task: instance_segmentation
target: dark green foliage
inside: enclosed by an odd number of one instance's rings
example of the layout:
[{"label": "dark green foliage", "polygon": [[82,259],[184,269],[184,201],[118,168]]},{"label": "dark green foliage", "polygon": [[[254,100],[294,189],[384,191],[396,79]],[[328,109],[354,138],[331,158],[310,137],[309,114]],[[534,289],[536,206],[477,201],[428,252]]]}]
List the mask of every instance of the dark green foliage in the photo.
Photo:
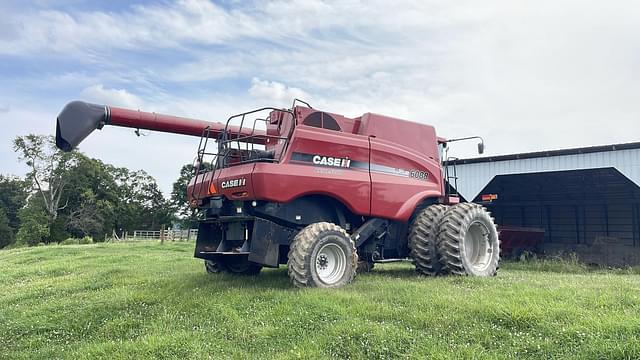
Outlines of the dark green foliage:
[{"label": "dark green foliage", "polygon": [[16,241],[18,245],[34,246],[41,242],[48,242],[50,233],[49,219],[42,203],[41,197],[32,196],[25,207],[19,210],[20,227],[16,237]]},{"label": "dark green foliage", "polygon": [[71,178],[70,173],[76,166],[80,154],[76,152],[63,152],[56,148],[54,136],[30,134],[16,137],[13,143],[14,151],[18,154],[18,158],[23,161],[29,170],[26,176],[26,181],[33,190],[34,196],[41,198],[43,207],[47,216],[47,224],[50,228],[58,216],[59,210],[66,208],[62,195]]},{"label": "dark green foliage", "polygon": [[28,194],[25,182],[19,178],[0,175],[0,249],[15,242],[15,236],[20,225],[20,221],[18,215],[19,210],[25,205],[26,199]]},{"label": "dark green foliage", "polygon": [[[134,171],[124,168],[119,168],[88,157],[79,152],[65,153],[55,148],[53,137],[38,135],[18,136],[14,141],[14,148],[29,170],[25,181],[0,176],[0,209],[4,209],[9,228],[18,233],[17,238],[20,245],[35,245],[41,242],[60,242],[69,237],[82,238],[88,236],[97,239],[103,239],[114,231],[120,235],[125,231],[142,230],[158,230],[163,225],[170,226],[174,218],[172,206],[163,196],[154,178],[142,170]],[[8,235],[0,239],[0,247],[10,244],[14,238]],[[25,206],[26,199],[29,192],[33,195]],[[0,232],[10,230],[2,228],[2,219],[0,219]]]},{"label": "dark green foliage", "polygon": [[19,227],[18,210],[22,208],[26,202],[28,194],[25,181],[22,180],[16,177],[6,176],[0,175],[0,208],[4,209],[10,226],[15,229]]},{"label": "dark green foliage", "polygon": [[4,209],[0,207],[0,248],[2,248],[13,243],[15,239],[14,229],[10,226],[9,221]]},{"label": "dark green foliage", "polygon": [[[174,182],[170,201],[175,213],[178,217],[182,227],[185,228],[190,228],[197,219],[197,215],[190,207],[188,201],[187,187],[190,180],[194,177],[195,173],[194,165],[186,164],[181,168],[179,178]],[[210,163],[204,163],[201,168],[201,171],[209,171],[213,168]]]},{"label": "dark green foliage", "polygon": [[194,166],[190,164],[186,164],[181,168],[179,178],[174,182],[171,195],[171,200],[172,206],[174,206],[178,215],[182,218],[191,216],[192,211],[188,204],[187,189],[187,185],[194,175]]}]

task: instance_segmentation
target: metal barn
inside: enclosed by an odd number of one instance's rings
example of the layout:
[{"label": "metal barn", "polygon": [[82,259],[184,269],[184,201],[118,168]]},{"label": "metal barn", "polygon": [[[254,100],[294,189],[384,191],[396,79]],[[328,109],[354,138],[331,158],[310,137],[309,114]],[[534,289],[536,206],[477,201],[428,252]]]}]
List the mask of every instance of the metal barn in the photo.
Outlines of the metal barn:
[{"label": "metal barn", "polygon": [[617,266],[640,264],[640,142],[632,143],[478,158],[454,160],[457,173],[457,190],[463,198],[470,201],[482,202],[482,194],[496,194],[497,198],[486,205],[491,210],[500,226],[511,226],[544,231],[542,248],[545,253],[573,252],[588,262]]}]

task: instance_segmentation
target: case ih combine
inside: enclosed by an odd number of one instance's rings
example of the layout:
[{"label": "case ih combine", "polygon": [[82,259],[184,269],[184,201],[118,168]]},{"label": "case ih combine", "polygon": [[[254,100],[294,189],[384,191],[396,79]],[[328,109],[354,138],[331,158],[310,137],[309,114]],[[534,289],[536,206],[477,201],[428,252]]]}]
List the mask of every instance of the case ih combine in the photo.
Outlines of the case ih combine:
[{"label": "case ih combine", "polygon": [[489,213],[481,205],[459,202],[459,197],[448,193],[445,178],[449,177],[441,160],[448,142],[455,141],[437,137],[433,126],[370,113],[354,118],[316,110],[296,99],[290,109],[262,108],[230,117],[225,124],[195,120],[75,101],[68,104],[57,117],[56,146],[65,151],[71,151],[94,130],[109,125],[189,135],[200,137],[194,176],[187,189],[190,205],[199,212],[199,229],[194,257],[204,259],[207,272],[229,272],[239,274],[256,274],[263,268],[287,264],[289,275],[294,285],[300,287],[339,287],[352,281],[357,271],[372,269],[374,263],[411,258],[418,272],[425,275],[450,274],[484,276],[494,275],[498,268],[500,247],[496,227]]}]

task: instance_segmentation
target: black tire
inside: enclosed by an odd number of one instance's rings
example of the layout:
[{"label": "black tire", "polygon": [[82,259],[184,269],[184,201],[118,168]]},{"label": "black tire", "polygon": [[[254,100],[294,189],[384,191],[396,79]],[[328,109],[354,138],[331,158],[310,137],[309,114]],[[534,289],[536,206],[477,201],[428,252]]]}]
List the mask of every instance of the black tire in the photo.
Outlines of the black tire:
[{"label": "black tire", "polygon": [[439,226],[437,247],[441,263],[445,272],[456,275],[489,276],[496,275],[499,266],[500,254],[500,242],[495,224],[489,212],[483,207],[477,204],[469,203],[462,203],[450,207],[445,213]]},{"label": "black tire", "polygon": [[262,268],[260,264],[255,263],[248,260],[248,256],[231,255],[224,259],[224,263],[226,271],[230,273],[241,275],[258,275]]},{"label": "black tire", "polygon": [[448,207],[446,205],[434,204],[418,211],[415,216],[409,230],[408,243],[410,250],[410,256],[414,263],[417,272],[424,275],[433,276],[440,274],[442,271],[442,267],[437,250],[438,228],[440,222]]},{"label": "black tire", "polygon": [[344,229],[337,225],[326,222],[319,222],[307,226],[296,235],[290,247],[288,255],[288,273],[295,287],[312,287],[335,288],[349,284],[355,277],[358,260],[355,245]]},{"label": "black tire", "polygon": [[373,262],[360,260],[357,265],[357,270],[356,268],[357,273],[366,273],[370,272],[374,269],[375,265]]},{"label": "black tire", "polygon": [[205,260],[205,267],[208,273],[217,273],[224,272],[241,275],[257,275],[261,271],[262,267],[261,265],[248,261],[247,256],[233,255],[213,261],[209,260]]},{"label": "black tire", "polygon": [[207,273],[214,274],[219,273],[224,271],[224,265],[219,262],[210,260],[205,260],[204,263]]}]

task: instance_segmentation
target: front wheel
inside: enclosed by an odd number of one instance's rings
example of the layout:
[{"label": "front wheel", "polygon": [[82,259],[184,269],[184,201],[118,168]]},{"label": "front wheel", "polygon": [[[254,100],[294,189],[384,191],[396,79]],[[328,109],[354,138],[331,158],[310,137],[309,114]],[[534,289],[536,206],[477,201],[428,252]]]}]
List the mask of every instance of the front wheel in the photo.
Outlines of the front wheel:
[{"label": "front wheel", "polygon": [[298,287],[317,287],[332,288],[344,286],[352,281],[355,276],[358,262],[358,258],[354,243],[344,229],[337,225],[325,222],[320,222],[309,225],[297,234],[292,243],[288,255],[288,273],[294,285]]}]

